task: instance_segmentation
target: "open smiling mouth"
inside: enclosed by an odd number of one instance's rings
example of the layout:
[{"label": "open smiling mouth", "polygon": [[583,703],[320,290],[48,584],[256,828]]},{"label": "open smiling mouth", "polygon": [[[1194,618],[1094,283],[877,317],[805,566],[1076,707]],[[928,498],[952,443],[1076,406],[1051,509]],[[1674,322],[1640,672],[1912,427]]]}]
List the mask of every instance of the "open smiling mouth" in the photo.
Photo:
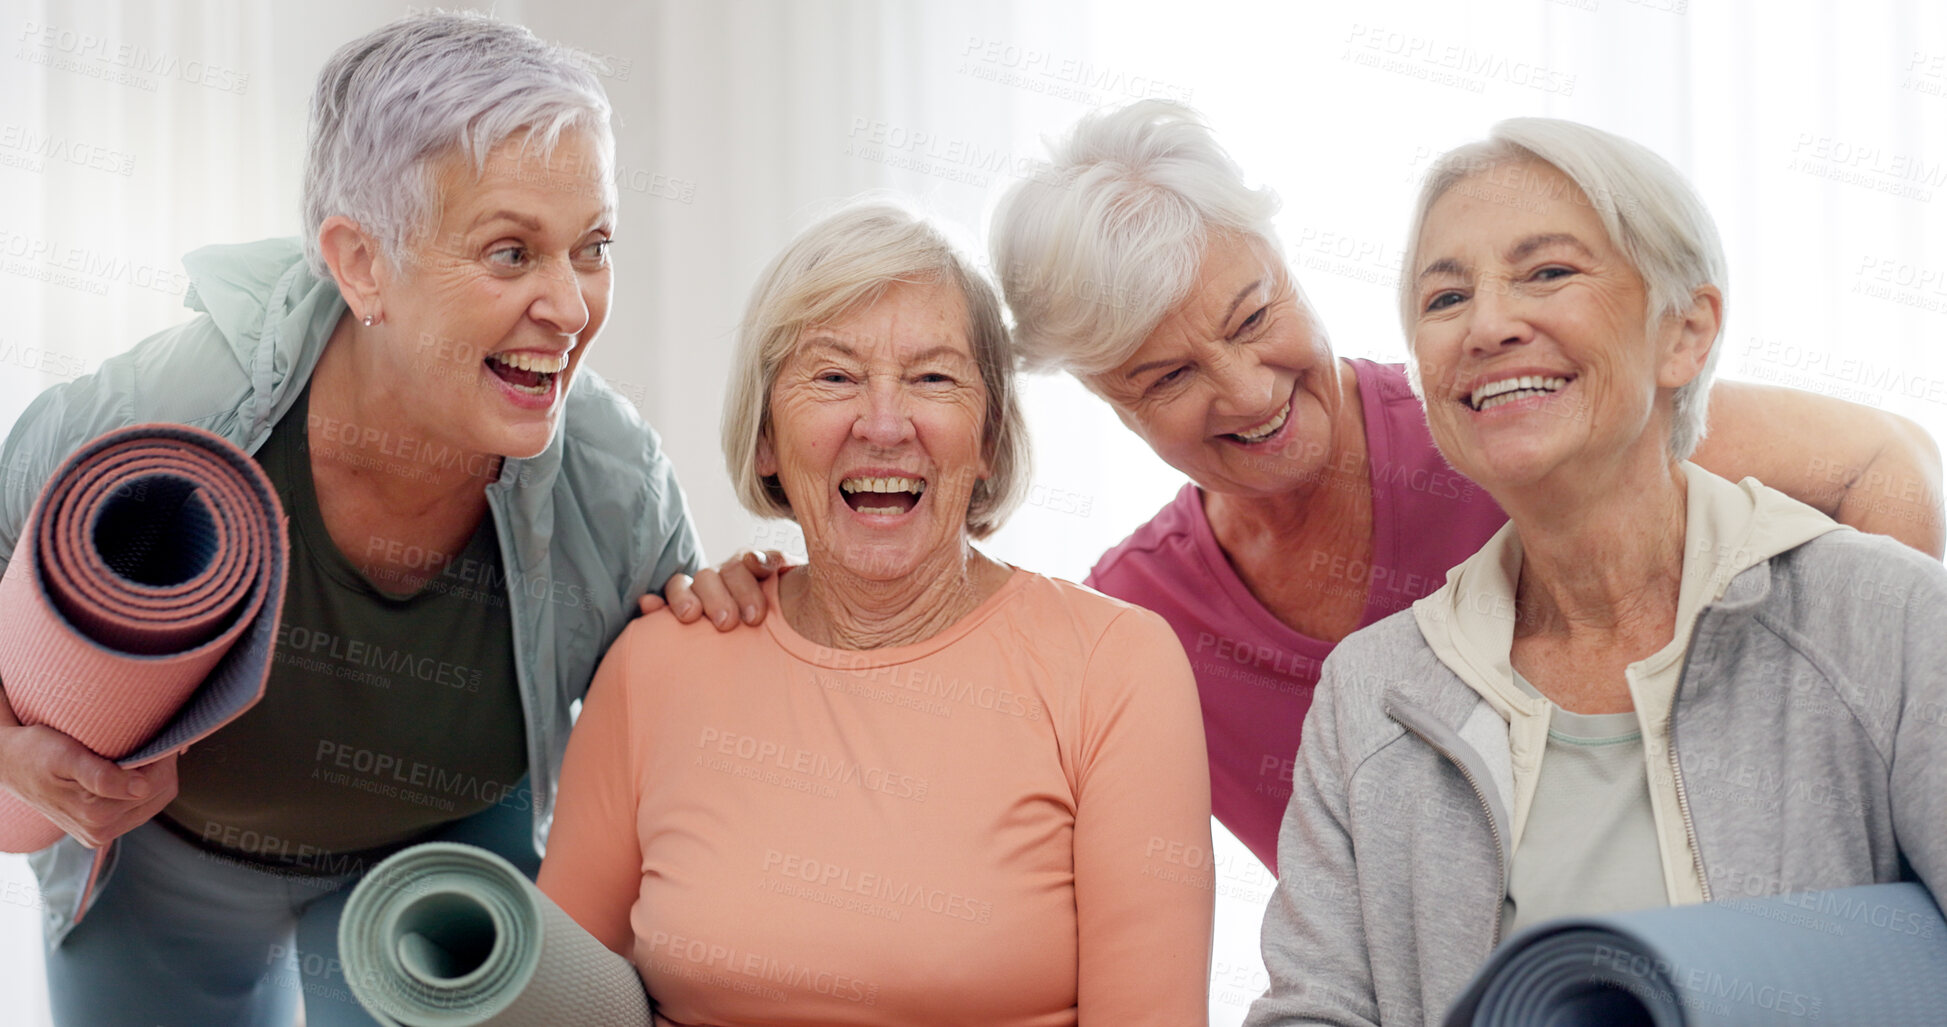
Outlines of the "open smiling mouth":
[{"label": "open smiling mouth", "polygon": [[564,353],[550,356],[523,352],[489,354],[483,362],[500,379],[518,392],[538,397],[548,395],[553,386],[554,380],[568,365],[568,356]]},{"label": "open smiling mouth", "polygon": [[1226,437],[1248,445],[1262,442],[1272,437],[1284,426],[1290,415],[1292,408],[1292,400],[1288,398],[1286,404],[1271,418],[1242,432],[1228,433]]},{"label": "open smiling mouth", "polygon": [[886,477],[851,477],[841,480],[840,487],[846,503],[857,512],[870,515],[895,516],[910,513],[918,504],[926,486],[924,478],[890,476]]},{"label": "open smiling mouth", "polygon": [[1518,400],[1550,395],[1566,387],[1574,377],[1519,376],[1482,385],[1463,399],[1464,403],[1477,412],[1483,411]]}]

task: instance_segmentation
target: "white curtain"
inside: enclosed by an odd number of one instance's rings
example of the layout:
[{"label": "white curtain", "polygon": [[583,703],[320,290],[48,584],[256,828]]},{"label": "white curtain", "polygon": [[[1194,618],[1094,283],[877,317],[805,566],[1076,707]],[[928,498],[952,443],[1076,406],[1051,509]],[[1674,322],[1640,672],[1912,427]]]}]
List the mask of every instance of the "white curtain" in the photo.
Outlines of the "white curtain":
[{"label": "white curtain", "polygon": [[[1511,115],[1570,116],[1633,137],[1668,157],[1697,182],[1724,235],[1733,275],[1721,373],[1812,388],[1947,428],[1947,204],[1947,12],[1933,0],[1763,4],[1722,0],[1290,3],[1234,0],[971,4],[615,1],[574,4],[499,2],[497,14],[603,58],[618,120],[623,211],[614,315],[590,358],[664,434],[712,556],[751,544],[794,548],[795,532],[744,516],[725,485],[715,434],[732,328],[757,269],[827,203],[869,189],[898,190],[955,227],[978,253],[995,196],[1042,153],[1041,142],[1093,107],[1157,94],[1203,108],[1248,173],[1285,196],[1280,228],[1301,281],[1343,355],[1403,358],[1391,300],[1408,202],[1430,157]],[[35,394],[183,317],[179,255],[204,244],[295,233],[305,103],[315,71],[334,47],[404,12],[399,4],[352,0],[326,5],[46,2],[0,1],[0,411],[2,431]],[[1070,380],[1037,377],[1026,384],[1038,467],[1031,501],[988,546],[1001,559],[1072,578],[1169,498],[1181,481]],[[1255,926],[1272,881],[1242,848],[1224,838],[1218,854],[1218,939],[1212,974],[1212,1022],[1234,1023],[1263,984]],[[24,864],[0,859],[0,975],[11,1021],[40,1022],[35,902]]]}]

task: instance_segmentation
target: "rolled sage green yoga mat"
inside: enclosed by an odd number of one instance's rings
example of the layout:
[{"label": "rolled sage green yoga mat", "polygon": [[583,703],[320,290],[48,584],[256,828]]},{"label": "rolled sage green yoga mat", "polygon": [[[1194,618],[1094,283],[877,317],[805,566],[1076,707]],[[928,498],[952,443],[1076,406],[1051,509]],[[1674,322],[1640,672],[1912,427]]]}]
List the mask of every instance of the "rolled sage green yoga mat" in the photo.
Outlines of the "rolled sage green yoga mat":
[{"label": "rolled sage green yoga mat", "polygon": [[339,927],[340,957],[351,989],[365,1009],[383,1024],[405,1027],[535,1027],[582,1024],[645,1027],[651,1023],[648,999],[635,968],[580,927],[508,862],[483,848],[439,841],[411,847],[383,861],[352,891]]}]

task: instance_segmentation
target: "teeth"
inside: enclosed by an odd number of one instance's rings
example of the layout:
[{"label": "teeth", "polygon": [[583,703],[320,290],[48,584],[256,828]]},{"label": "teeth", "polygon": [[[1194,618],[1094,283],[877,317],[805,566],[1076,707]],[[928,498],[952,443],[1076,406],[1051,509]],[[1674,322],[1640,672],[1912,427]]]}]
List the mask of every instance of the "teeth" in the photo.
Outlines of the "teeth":
[{"label": "teeth", "polygon": [[[841,481],[841,490],[846,493],[866,492],[871,493],[891,493],[904,492],[916,495],[923,493],[925,486],[924,479],[903,477],[865,477],[861,478],[848,478]],[[901,512],[896,508],[889,511],[882,510],[878,512]],[[862,512],[874,512],[870,509],[860,508]]]},{"label": "teeth", "polygon": [[1518,376],[1497,381],[1481,386],[1473,391],[1468,398],[1469,405],[1478,411],[1484,410],[1533,395],[1541,395],[1555,392],[1565,387],[1569,379],[1564,377]]},{"label": "teeth", "polygon": [[568,354],[543,355],[525,352],[496,353],[489,358],[510,367],[531,372],[554,374],[564,370],[568,362]]},{"label": "teeth", "polygon": [[1277,414],[1265,422],[1245,432],[1232,433],[1238,438],[1247,443],[1253,443],[1258,442],[1272,435],[1283,426],[1290,412],[1289,401]]}]

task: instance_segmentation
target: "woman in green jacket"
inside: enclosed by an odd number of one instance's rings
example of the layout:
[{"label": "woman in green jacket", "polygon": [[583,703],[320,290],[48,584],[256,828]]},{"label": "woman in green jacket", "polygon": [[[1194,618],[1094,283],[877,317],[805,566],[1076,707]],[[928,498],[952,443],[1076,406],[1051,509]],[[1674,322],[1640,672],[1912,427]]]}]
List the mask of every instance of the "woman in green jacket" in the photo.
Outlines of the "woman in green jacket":
[{"label": "woman in green jacket", "polygon": [[[575,703],[644,592],[701,561],[683,497],[653,431],[582,362],[609,309],[615,203],[608,101],[592,72],[521,28],[479,17],[442,14],[401,20],[340,48],[322,71],[312,105],[302,239],[203,249],[187,258],[198,317],[104,363],[99,373],[44,392],[14,426],[0,455],[0,570],[15,547],[36,493],[65,455],[107,429],[156,420],[204,427],[249,450],[268,473],[290,518],[290,580],[267,694],[250,712],[177,759],[126,772],[47,726],[21,727],[0,702],[0,782],[69,833],[32,859],[43,887],[51,996],[57,1023],[290,1024],[301,1000],[310,1025],[371,1022],[348,997],[335,954],[336,917],[351,883],[386,853],[430,837],[464,838],[498,850],[533,872]],[[116,845],[110,873],[90,885],[91,847]]]}]

